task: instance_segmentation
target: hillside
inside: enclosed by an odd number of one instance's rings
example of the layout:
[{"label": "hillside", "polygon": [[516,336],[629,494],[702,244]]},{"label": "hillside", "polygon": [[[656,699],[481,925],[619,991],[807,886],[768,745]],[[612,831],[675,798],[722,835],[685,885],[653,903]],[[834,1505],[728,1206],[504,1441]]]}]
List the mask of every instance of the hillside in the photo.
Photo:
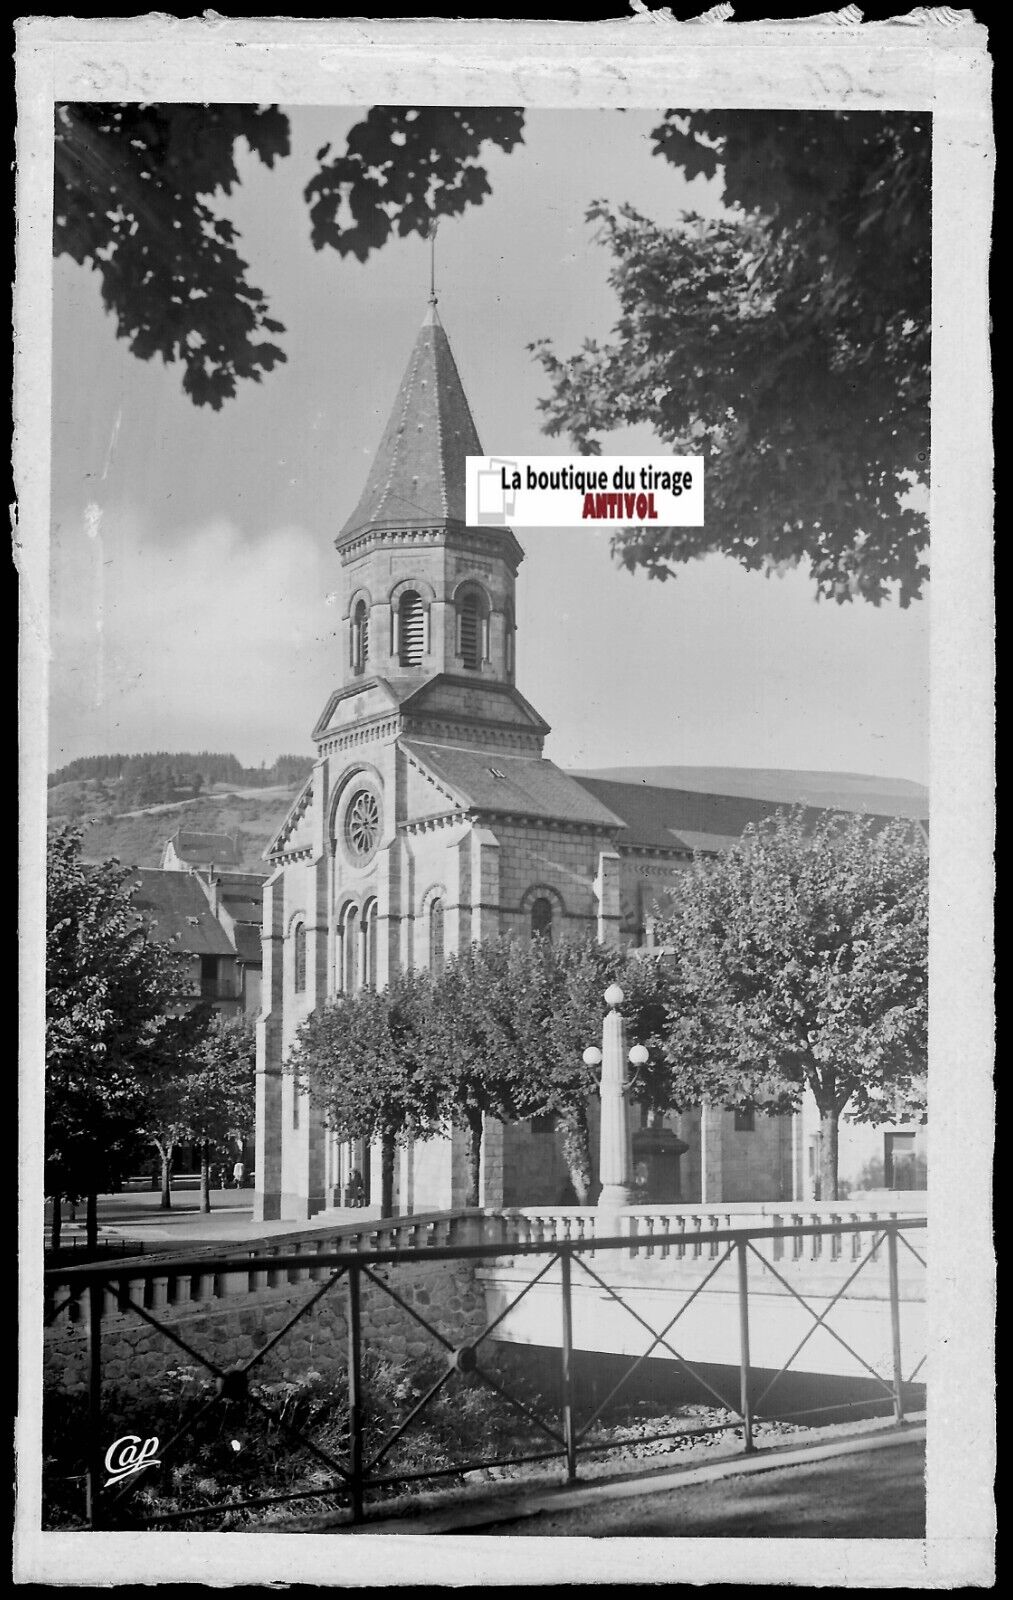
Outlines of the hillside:
[{"label": "hillside", "polygon": [[263,851],[279,828],[301,785],[279,785],[266,789],[223,790],[180,802],[156,805],[131,812],[118,812],[111,785],[94,778],[57,785],[49,793],[49,820],[54,826],[70,821],[85,823],[91,820],[84,834],[83,853],[86,860],[96,861],[113,856],[133,866],[158,867],[165,841],[181,826],[189,830],[223,833],[237,836],[243,871],[266,873]]}]

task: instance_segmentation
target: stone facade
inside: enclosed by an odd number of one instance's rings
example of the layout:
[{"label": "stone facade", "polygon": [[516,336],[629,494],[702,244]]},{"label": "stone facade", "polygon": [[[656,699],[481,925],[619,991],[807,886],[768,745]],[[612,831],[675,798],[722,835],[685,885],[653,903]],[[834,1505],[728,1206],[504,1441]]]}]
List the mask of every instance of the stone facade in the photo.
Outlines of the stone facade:
[{"label": "stone facade", "polygon": [[[319,1289],[320,1283],[304,1282],[247,1292],[244,1273],[235,1297],[151,1308],[151,1314],[222,1371],[251,1360]],[[102,1325],[102,1377],[110,1398],[122,1403],[149,1397],[151,1383],[172,1368],[191,1368],[199,1379],[209,1374],[160,1331],[128,1311],[118,1311],[110,1295]],[[389,1268],[375,1268],[378,1277],[391,1279],[395,1291],[456,1346],[477,1337],[485,1327],[485,1297],[468,1262],[427,1262],[398,1268],[393,1279]],[[268,1383],[313,1370],[328,1378],[345,1371],[348,1344],[347,1291],[341,1280],[302,1317],[254,1369],[254,1381]],[[364,1277],[359,1295],[363,1346],[381,1345],[385,1355],[420,1361],[442,1354],[442,1348],[408,1311]],[[64,1393],[84,1392],[89,1384],[87,1317],[71,1323],[65,1314],[44,1332],[44,1382]]]}]

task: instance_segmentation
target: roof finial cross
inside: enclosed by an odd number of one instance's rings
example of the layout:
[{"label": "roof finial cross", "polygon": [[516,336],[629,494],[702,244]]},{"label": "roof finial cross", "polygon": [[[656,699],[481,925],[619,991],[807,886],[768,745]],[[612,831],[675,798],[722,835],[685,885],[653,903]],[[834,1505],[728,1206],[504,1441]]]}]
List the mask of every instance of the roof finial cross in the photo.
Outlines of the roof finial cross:
[{"label": "roof finial cross", "polygon": [[429,303],[434,306],[438,303],[435,287],[435,243],[438,224],[438,219],[434,218],[431,222],[428,231],[428,236],[430,243],[430,286]]}]

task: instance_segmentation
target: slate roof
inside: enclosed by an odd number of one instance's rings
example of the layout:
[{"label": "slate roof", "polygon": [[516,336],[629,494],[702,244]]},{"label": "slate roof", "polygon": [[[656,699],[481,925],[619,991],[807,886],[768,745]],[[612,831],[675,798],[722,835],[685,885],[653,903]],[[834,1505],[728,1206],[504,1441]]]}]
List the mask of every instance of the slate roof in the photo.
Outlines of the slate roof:
[{"label": "slate roof", "polygon": [[234,840],[228,835],[178,829],[170,841],[180,859],[193,863],[211,863],[225,865],[238,863],[239,858]]},{"label": "slate roof", "polygon": [[504,754],[493,749],[486,752],[413,740],[401,740],[402,747],[447,788],[462,809],[541,818],[622,829],[622,820],[601,800],[545,758]]},{"label": "slate roof", "polygon": [[[627,828],[618,845],[657,850],[721,850],[740,837],[746,826],[790,808],[791,801],[753,796],[719,794],[586,777],[580,776],[573,780],[624,821]],[[854,805],[846,808],[838,806],[806,807],[803,814],[810,827],[828,810],[861,809]]]},{"label": "slate roof", "polygon": [[234,934],[236,955],[239,960],[247,964],[261,964],[263,957],[261,929],[260,924],[244,923],[237,923]]},{"label": "slate roof", "polygon": [[465,456],[483,453],[445,331],[432,305],[417,336],[401,385],[359,503],[335,542],[339,545],[370,527],[429,527],[450,521],[465,522]]},{"label": "slate roof", "polygon": [[174,941],[177,948],[195,955],[229,956],[234,954],[232,943],[212,912],[199,883],[189,873],[151,868],[137,868],[128,882],[140,885],[131,896],[131,904],[153,924],[154,936],[160,942]]},{"label": "slate roof", "polygon": [[929,815],[929,795],[924,786],[911,780],[856,773],[756,768],[645,766],[624,768],[574,771],[573,777],[594,779],[724,796],[736,796],[788,805],[799,803],[815,808],[926,820]]}]

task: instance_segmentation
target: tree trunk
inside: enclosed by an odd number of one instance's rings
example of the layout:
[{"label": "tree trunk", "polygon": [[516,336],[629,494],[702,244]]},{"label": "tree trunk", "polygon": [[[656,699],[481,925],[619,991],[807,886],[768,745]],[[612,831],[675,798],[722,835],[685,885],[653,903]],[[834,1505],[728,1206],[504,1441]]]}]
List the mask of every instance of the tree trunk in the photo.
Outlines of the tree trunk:
[{"label": "tree trunk", "polygon": [[839,1113],[836,1108],[826,1111],[821,1109],[819,1161],[820,1200],[838,1200],[838,1190]]},{"label": "tree trunk", "polygon": [[62,1196],[58,1192],[52,1196],[51,1235],[50,1240],[51,1249],[55,1252],[60,1249],[62,1222]]},{"label": "tree trunk", "polygon": [[97,1250],[97,1236],[98,1232],[97,1215],[97,1194],[91,1190],[86,1196],[86,1244],[89,1254],[94,1254]]},{"label": "tree trunk", "polygon": [[381,1135],[381,1217],[392,1217],[394,1210],[394,1170],[396,1145],[394,1134],[386,1131]]},{"label": "tree trunk", "polygon": [[480,1173],[483,1127],[483,1116],[481,1111],[470,1107],[467,1114],[469,1142],[468,1151],[468,1169],[469,1181],[468,1192],[465,1203],[469,1207],[479,1207]]},{"label": "tree trunk", "polygon": [[201,1212],[206,1214],[211,1212],[210,1189],[210,1173],[209,1150],[208,1141],[203,1141],[201,1147]]},{"label": "tree trunk", "polygon": [[161,1186],[160,1209],[171,1209],[171,1167],[174,1147],[170,1145],[164,1148],[159,1147],[159,1153],[161,1160]]},{"label": "tree trunk", "polygon": [[590,1204],[592,1169],[586,1112],[582,1106],[563,1113],[560,1120],[563,1152],[578,1205],[585,1206]]}]

